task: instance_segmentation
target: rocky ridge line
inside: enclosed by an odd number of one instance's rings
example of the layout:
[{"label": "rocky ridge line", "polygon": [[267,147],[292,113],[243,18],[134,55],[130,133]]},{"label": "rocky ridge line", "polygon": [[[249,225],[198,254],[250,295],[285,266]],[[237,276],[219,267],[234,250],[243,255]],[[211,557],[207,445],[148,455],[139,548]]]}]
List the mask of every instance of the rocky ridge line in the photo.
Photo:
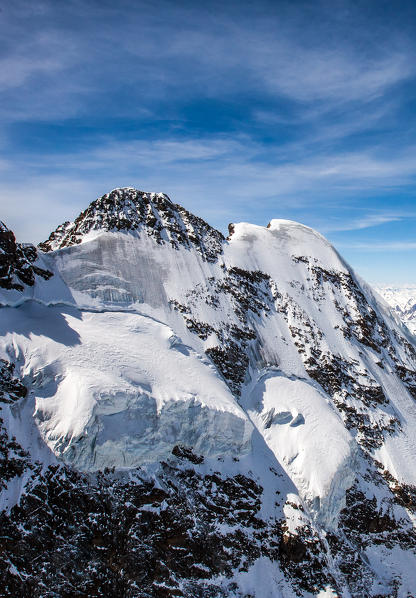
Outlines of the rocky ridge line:
[{"label": "rocky ridge line", "polygon": [[220,232],[211,227],[202,219],[192,214],[179,205],[172,202],[166,194],[160,193],[148,193],[131,188],[118,188],[92,202],[87,209],[80,214],[74,222],[65,222],[56,229],[45,242],[39,244],[39,248],[45,252],[72,246],[81,243],[85,235],[95,230],[110,231],[144,231],[159,244],[169,243],[173,248],[186,247],[195,247],[205,260],[209,262],[215,262],[222,251],[222,244],[224,237]]}]

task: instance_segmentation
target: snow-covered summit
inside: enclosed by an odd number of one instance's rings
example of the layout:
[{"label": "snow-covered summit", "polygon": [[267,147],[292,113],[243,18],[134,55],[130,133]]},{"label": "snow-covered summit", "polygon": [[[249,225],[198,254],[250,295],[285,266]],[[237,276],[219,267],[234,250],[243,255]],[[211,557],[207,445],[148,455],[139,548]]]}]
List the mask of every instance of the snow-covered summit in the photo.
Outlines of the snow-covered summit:
[{"label": "snow-covered summit", "polygon": [[40,244],[39,248],[46,252],[86,242],[96,237],[100,232],[111,231],[142,231],[155,239],[158,244],[170,243],[176,249],[180,246],[190,247],[194,245],[207,261],[214,261],[221,250],[223,235],[211,227],[202,219],[191,214],[179,205],[173,203],[165,193],[149,193],[127,187],[115,189],[92,202],[89,207],[78,216],[74,222],[65,222],[52,232],[48,240]]},{"label": "snow-covered summit", "polygon": [[[287,242],[292,244],[293,249],[297,246],[304,246],[306,253],[315,254],[315,251],[320,252],[318,248],[334,251],[334,249],[330,242],[322,235],[317,231],[301,223],[295,221],[283,219],[272,219],[267,226],[267,229],[271,231],[275,236],[286,240]],[[318,257],[316,254],[314,257]]]},{"label": "snow-covered summit", "polygon": [[[331,243],[317,231],[296,221],[280,219],[272,219],[266,227],[243,222],[229,225],[229,235],[228,240],[237,261],[241,261],[244,254],[249,254],[253,260],[255,254],[258,262],[258,267],[262,267],[260,262],[268,264],[266,272],[273,267],[272,263],[279,263],[281,267],[291,262],[293,256],[302,257],[303,259],[310,258],[312,262],[328,269],[334,268],[347,274],[348,268]],[[244,251],[243,246],[248,250]],[[254,267],[253,262],[250,267]]]}]

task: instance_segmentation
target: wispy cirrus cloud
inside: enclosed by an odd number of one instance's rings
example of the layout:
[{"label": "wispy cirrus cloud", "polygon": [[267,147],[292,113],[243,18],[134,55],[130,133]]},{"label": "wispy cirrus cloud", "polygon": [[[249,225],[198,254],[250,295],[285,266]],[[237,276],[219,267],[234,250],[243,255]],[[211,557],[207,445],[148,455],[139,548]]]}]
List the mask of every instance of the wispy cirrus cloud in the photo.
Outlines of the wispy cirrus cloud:
[{"label": "wispy cirrus cloud", "polygon": [[253,69],[261,72],[263,81],[272,91],[304,103],[326,102],[331,105],[352,102],[368,102],[376,99],[385,93],[389,88],[415,75],[415,67],[407,48],[384,51],[380,48],[374,55],[364,57],[351,45],[347,43],[340,47],[336,45],[331,48],[324,44],[317,47],[307,47],[299,45],[295,39],[287,40],[283,39],[273,45],[269,43],[260,43],[258,51],[251,56],[250,64]]},{"label": "wispy cirrus cloud", "polygon": [[[346,23],[337,36],[340,25],[334,18],[334,9],[317,8],[321,20],[315,30],[309,26],[307,8],[266,12],[247,5],[243,11],[219,10],[214,14],[206,7],[159,1],[154,7],[145,2],[124,2],[124,9],[94,2],[82,3],[82,20],[79,1],[71,0],[57,8],[54,2],[30,2],[17,0],[0,14],[0,24],[6,49],[0,81],[8,88],[19,90],[30,87],[34,95],[31,99],[18,96],[14,117],[30,116],[48,118],[56,114],[58,90],[63,114],[85,113],[86,103],[104,91],[126,90],[115,100],[110,101],[106,109],[125,114],[134,114],[137,103],[128,101],[129,96],[137,97],[141,103],[158,101],[165,104],[195,98],[229,98],[242,92],[257,98],[266,93],[270,100],[283,97],[298,103],[294,108],[300,116],[315,106],[319,113],[341,104],[373,102],[393,87],[415,76],[415,66],[411,56],[415,46],[410,37],[393,30],[382,43],[368,31],[367,25],[357,26],[357,22]],[[53,111],[41,111],[40,99]],[[345,27],[351,25],[351,36],[345,36]],[[57,77],[62,77],[58,85],[51,85]],[[105,102],[98,109],[105,109]]]},{"label": "wispy cirrus cloud", "polygon": [[[416,248],[416,242],[412,241],[388,241],[384,242],[379,242],[369,243],[361,242],[351,243],[345,242],[337,243],[337,246],[345,249],[369,252],[385,253],[398,252],[413,252]],[[409,276],[412,276],[411,272]]]},{"label": "wispy cirrus cloud", "polygon": [[327,232],[332,232],[353,231],[367,229],[394,222],[399,222],[405,218],[408,218],[408,215],[398,215],[378,213],[374,214],[368,214],[361,218],[355,218],[346,222],[337,222],[336,220],[326,225],[322,226],[321,230]]}]

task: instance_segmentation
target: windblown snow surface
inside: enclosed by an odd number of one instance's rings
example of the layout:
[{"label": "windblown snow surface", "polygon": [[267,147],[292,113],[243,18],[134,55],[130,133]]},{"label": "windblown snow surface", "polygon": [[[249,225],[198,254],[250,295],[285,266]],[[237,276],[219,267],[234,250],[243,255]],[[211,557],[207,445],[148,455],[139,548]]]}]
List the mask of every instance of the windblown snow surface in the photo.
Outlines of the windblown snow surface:
[{"label": "windblown snow surface", "polygon": [[[1,359],[15,366],[14,377],[28,389],[27,395],[4,402],[2,416],[5,429],[28,454],[27,460],[42,463],[41,484],[46,484],[48,467],[62,467],[65,476],[77,475],[78,489],[107,467],[108,484],[137,484],[150,483],[165,496],[148,507],[156,518],[167,514],[173,494],[184,491],[181,504],[197,511],[215,542],[210,544],[199,528],[187,531],[181,541],[164,539],[165,551],[176,551],[152,574],[137,560],[136,575],[115,572],[106,561],[101,577],[112,580],[112,588],[78,595],[135,596],[229,596],[275,598],[298,596],[407,597],[416,595],[415,525],[416,501],[416,356],[414,336],[354,273],[325,238],[306,226],[286,220],[272,220],[267,228],[246,223],[231,225],[228,240],[162,194],[149,194],[121,188],[96,201],[74,222],[60,226],[38,252],[38,267],[54,274],[48,281],[39,276],[22,290],[0,288]],[[64,569],[51,594],[39,582],[44,574],[34,566],[23,573],[12,553],[4,568],[7,587],[22,593],[33,583],[33,596],[58,595],[71,575]],[[7,518],[24,519],[26,511],[12,506],[33,493],[33,474],[19,471],[4,486],[2,501]],[[187,546],[198,534],[210,548],[201,551]],[[190,560],[183,570],[179,564],[186,549]],[[185,518],[186,507],[176,507],[175,516]],[[231,531],[240,539],[227,548]],[[127,593],[119,593],[120,574]],[[50,562],[43,556],[44,571]]]}]

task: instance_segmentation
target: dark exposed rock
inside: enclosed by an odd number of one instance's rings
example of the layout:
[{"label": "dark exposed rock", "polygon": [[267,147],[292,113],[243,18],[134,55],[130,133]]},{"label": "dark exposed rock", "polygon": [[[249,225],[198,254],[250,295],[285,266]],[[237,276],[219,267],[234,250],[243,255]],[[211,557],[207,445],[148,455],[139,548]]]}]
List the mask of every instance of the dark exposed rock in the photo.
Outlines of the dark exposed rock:
[{"label": "dark exposed rock", "polygon": [[404,483],[400,483],[392,474],[379,463],[378,464],[382,476],[387,483],[394,496],[394,501],[410,511],[416,512],[416,487],[412,485]]},{"label": "dark exposed rock", "polygon": [[306,556],[307,552],[306,546],[302,542],[297,535],[291,534],[286,534],[282,536],[280,547],[280,552],[284,559],[298,563],[304,560]]},{"label": "dark exposed rock", "polygon": [[416,372],[408,369],[399,363],[396,368],[396,371],[399,377],[405,384],[411,395],[416,399]]},{"label": "dark exposed rock", "polygon": [[[0,417],[0,490],[5,489],[9,481],[22,475],[26,469],[31,469],[32,467],[29,454],[19,445],[14,437],[10,437],[4,425],[4,420]],[[0,360],[0,404],[11,404],[26,396],[27,392],[26,388],[19,379],[13,376],[15,365],[4,360]]]},{"label": "dark exposed rock", "polygon": [[[169,300],[172,307],[182,314],[188,330],[199,336],[202,340],[206,340],[210,335],[216,336],[219,344],[208,348],[206,352],[218,370],[227,382],[232,392],[239,396],[249,362],[248,351],[249,343],[258,337],[252,321],[255,316],[266,315],[272,310],[273,302],[269,276],[260,271],[248,271],[235,267],[228,269],[223,265],[223,277],[217,280],[213,278],[208,279],[206,286],[199,285],[187,294],[187,304],[183,304],[174,299]],[[191,316],[194,307],[203,302],[215,309],[221,309],[221,297],[231,306],[240,323],[236,324],[224,321],[221,327],[216,328]]]},{"label": "dark exposed rock", "polygon": [[263,488],[254,480],[241,474],[227,477],[215,472],[203,475],[196,469],[185,469],[163,462],[157,476],[158,482],[143,475],[140,470],[125,476],[108,472],[88,476],[63,467],[51,466],[43,473],[38,467],[33,473],[21,501],[8,513],[0,513],[0,596],[29,596],[37,598],[51,596],[160,596],[193,598],[197,596],[213,597],[244,596],[232,580],[236,571],[246,571],[261,556],[279,562],[299,596],[304,589],[314,592],[332,583],[327,568],[324,548],[310,527],[304,525],[296,535],[289,534],[284,524],[276,520],[263,520],[260,515]]},{"label": "dark exposed rock", "polygon": [[375,497],[367,498],[363,492],[353,487],[347,491],[346,498],[346,506],[341,515],[340,524],[343,529],[348,529],[350,535],[353,534],[363,536],[370,534],[380,534],[393,531],[397,529],[397,523],[387,512],[383,513],[377,505],[377,501]]},{"label": "dark exposed rock", "polygon": [[[342,414],[347,428],[351,430],[355,429],[358,433],[357,441],[368,450],[381,446],[384,441],[385,434],[392,434],[399,430],[399,422],[396,417],[383,412],[375,414],[373,408],[379,405],[386,405],[388,402],[383,390],[364,372],[358,373],[355,364],[347,361],[338,356],[330,355],[321,355],[319,360],[311,356],[306,361],[307,371],[310,377],[315,380],[323,387],[325,391],[333,397],[334,403]],[[360,383],[360,377],[364,381]]]},{"label": "dark exposed rock", "polygon": [[[337,531],[326,535],[334,560],[345,579],[352,596],[358,598],[362,596],[374,598],[371,588],[371,581],[375,575],[365,554],[366,550],[378,545],[393,550],[399,548],[416,554],[416,532],[412,520],[401,507],[409,508],[400,500],[400,483],[384,468],[382,464],[366,454],[367,468],[363,475],[357,472],[356,482],[346,491],[346,504],[340,515]],[[390,582],[390,591],[382,596],[398,596],[397,591],[400,585],[399,579],[393,578]],[[373,493],[376,488],[377,498]]]},{"label": "dark exposed rock", "polygon": [[143,231],[161,244],[169,243],[174,249],[195,247],[204,259],[209,262],[215,262],[222,252],[223,234],[211,227],[202,219],[193,215],[179,205],[172,203],[166,194],[147,193],[130,188],[116,189],[92,202],[88,208],[78,216],[73,223],[67,222],[61,225],[52,233],[47,241],[39,244],[39,248],[46,252],[67,247],[81,243],[83,236],[94,230],[113,231]]},{"label": "dark exposed rock", "polygon": [[240,388],[244,381],[249,361],[247,356],[239,344],[229,340],[224,349],[218,346],[207,348],[206,353],[225,379],[233,392],[238,395],[240,394]]},{"label": "dark exposed rock", "polygon": [[327,587],[332,587],[333,590],[337,590],[337,585],[328,570],[327,563],[328,554],[322,542],[308,524],[297,528],[295,533],[288,532],[286,524],[283,522],[279,548],[279,555],[282,568],[288,578],[293,580],[294,584],[294,588],[298,596],[303,596],[305,591],[315,594],[321,589]]},{"label": "dark exposed rock", "polygon": [[185,459],[195,464],[200,464],[204,461],[204,457],[200,455],[196,455],[190,448],[180,445],[175,445],[172,451],[173,455],[180,458]]},{"label": "dark exposed rock", "polygon": [[19,379],[13,376],[15,365],[0,358],[0,403],[12,403],[26,396],[27,392],[27,388],[23,385]]},{"label": "dark exposed rock", "polygon": [[32,467],[30,461],[30,456],[16,441],[15,437],[9,438],[9,437],[3,423],[4,423],[2,418],[0,418],[0,490],[5,489],[9,481],[22,475],[26,469],[30,469]]},{"label": "dark exposed rock", "polygon": [[52,273],[35,265],[36,260],[38,259],[36,248],[31,245],[24,245],[16,242],[14,233],[7,228],[4,223],[0,222],[0,287],[5,289],[23,291],[24,285],[33,286],[35,282],[35,276],[37,275],[47,280],[52,276]]},{"label": "dark exposed rock", "polygon": [[[19,506],[14,507],[9,515],[3,512],[0,517],[0,568],[2,595],[45,597],[55,594],[61,596],[137,596],[138,587],[142,596],[226,596],[234,569],[248,567],[257,557],[276,552],[275,527],[258,519],[262,489],[252,480],[243,476],[224,478],[216,474],[204,477],[193,470],[181,470],[165,463],[158,477],[165,489],[157,488],[153,481],[137,478],[134,482],[112,475],[98,474],[94,479],[67,469],[51,467],[42,475],[38,470]],[[228,531],[220,532],[216,524],[220,521],[226,522]],[[211,579],[222,575],[226,582],[220,585]]]}]

